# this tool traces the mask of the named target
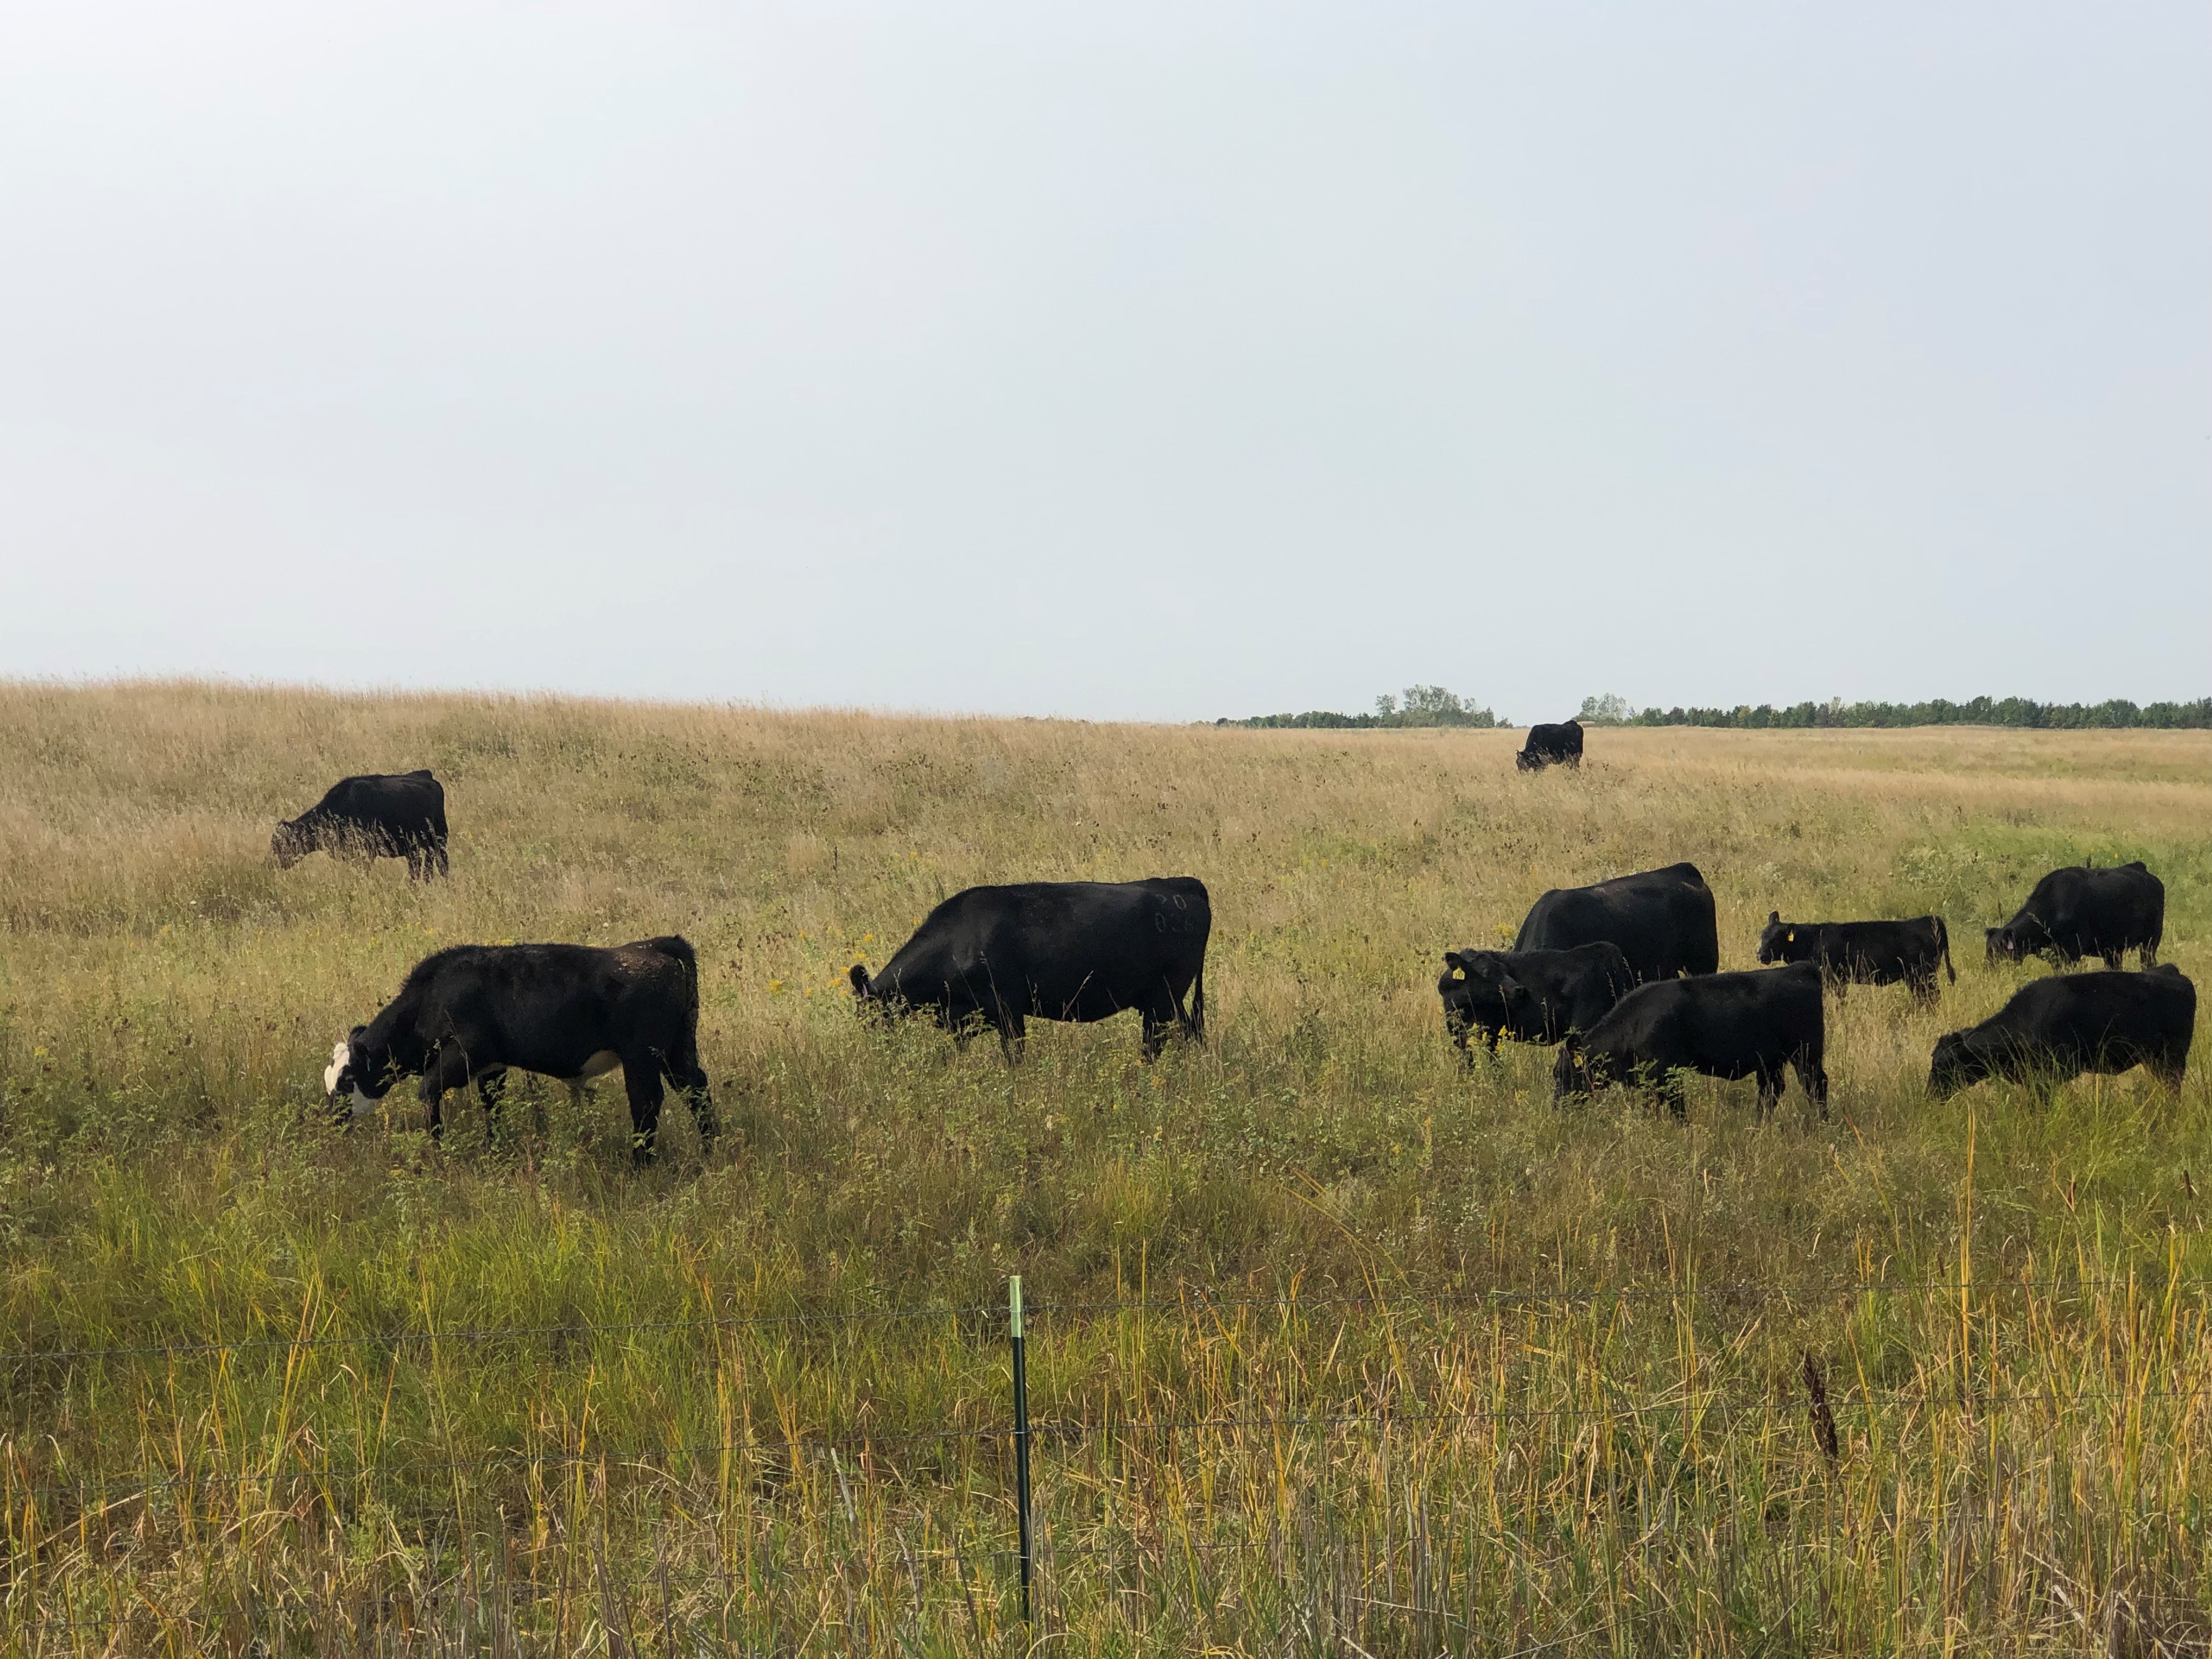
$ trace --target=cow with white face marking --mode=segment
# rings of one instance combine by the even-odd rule
[[[431,1133],[441,1132],[442,1096],[474,1081],[488,1108],[495,1104],[507,1070],[523,1070],[578,1085],[619,1066],[624,1074],[637,1157],[653,1156],[665,1079],[688,1097],[703,1141],[711,1143],[718,1128],[708,1079],[697,1055],[698,975],[693,948],[681,937],[668,936],[610,948],[564,945],[465,945],[441,951],[417,963],[394,1000],[335,1047],[323,1081],[333,1104],[348,1096],[351,1109],[381,1099],[400,1078],[416,1075]]]

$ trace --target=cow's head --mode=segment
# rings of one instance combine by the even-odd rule
[[[1445,952],[1444,969],[1437,981],[1437,990],[1443,1006],[1448,1028],[1459,1034],[1477,1020],[1493,1025],[1502,1023],[1507,1013],[1506,985],[1510,982],[1492,952],[1468,950]]]
[[[1985,960],[1993,963],[2000,957],[2018,963],[2048,948],[2051,941],[2048,929],[2033,915],[2025,914],[2002,927],[1985,929]]]
[[[358,1025],[333,1047],[331,1062],[323,1072],[325,1091],[334,1107],[343,1103],[349,1112],[383,1098],[400,1076],[422,1070],[422,1056],[403,1054],[391,1040],[376,1038],[370,1026]]]
[[[1940,1100],[1992,1074],[1986,1060],[1969,1041],[1970,1031],[1957,1031],[1941,1036],[1934,1047],[1928,1086],[1930,1094]]]
[[[1811,957],[1809,929],[1802,942],[1799,925],[1783,922],[1778,911],[1771,911],[1768,921],[1762,929],[1756,958],[1761,965],[1808,960]]]
[[[270,845],[271,852],[280,870],[289,868],[315,848],[313,834],[295,820],[281,821],[272,835]]]
[[[872,977],[864,964],[855,963],[848,972],[856,1010],[866,1018],[886,1018],[902,1010],[903,1005],[892,990]]]

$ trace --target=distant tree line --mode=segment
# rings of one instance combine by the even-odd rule
[[[2132,728],[2212,729],[2212,696],[2186,702],[2156,702],[2145,705],[2116,698],[2092,705],[2045,703],[2029,699],[1977,697],[1960,702],[1942,699],[1917,702],[1809,701],[1780,708],[1767,704],[1715,708],[1633,708],[1625,698],[1611,693],[1585,698],[1578,716],[1584,725],[1776,729],[1973,726],[2062,730]],[[1364,729],[1453,726],[1489,728],[1511,725],[1486,708],[1438,686],[1416,684],[1398,696],[1378,696],[1375,712],[1353,714],[1322,711],[1217,720],[1215,726],[1254,728]]]
[[[1401,696],[1379,696],[1375,712],[1353,714],[1322,711],[1264,715],[1239,720],[1220,719],[1214,723],[1219,727],[1350,729],[1449,726],[1492,728],[1504,724],[1488,707],[1480,707],[1440,686],[1418,685],[1407,688]]]
[[[1716,708],[1648,708],[1631,714],[1621,723],[1642,726],[1680,726],[1732,728],[1894,727],[1963,725],[2043,729],[2212,728],[2212,696],[2187,702],[2156,702],[2144,706],[2122,698],[2090,705],[2045,703],[2025,698],[1978,696],[1960,703],[1943,699],[1909,703],[1879,702],[1806,702],[1778,708],[1768,704]]]

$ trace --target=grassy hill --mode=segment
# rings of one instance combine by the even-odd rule
[[[1984,967],[1978,940],[2053,865],[2144,857],[2168,884],[2167,957],[2212,990],[2212,732],[1604,730],[1580,773],[1516,774],[1514,732],[1162,728],[156,684],[81,689],[0,685],[0,1639],[16,1650],[524,1651],[1027,1652],[1300,1652],[1931,1651],[1972,1645],[2202,1650],[2212,1600],[2212,1335],[2204,1326],[2212,1125],[2202,1052],[2179,1101],[2136,1074],[2036,1094],[1993,1085],[1936,1104],[1922,1089],[1935,1036],[1990,1012],[2034,969]],[[1833,1120],[1816,1123],[1794,1086],[1771,1127],[1752,1122],[1750,1085],[1703,1085],[1682,1127],[1620,1095],[1560,1110],[1541,1049],[1462,1071],[1443,1036],[1434,983],[1446,947],[1504,943],[1540,891],[1687,858],[1718,896],[1723,967],[1747,967],[1764,916],[1946,915],[1960,977],[1929,1013],[1893,988],[1829,1004]],[[320,1107],[329,1047],[432,948],[466,940],[625,940],[672,931],[699,950],[704,1054],[729,1133],[708,1160],[673,1100],[659,1167],[628,1168],[619,1087],[514,1086],[498,1122],[458,1097],[433,1145],[404,1087],[346,1133]],[[938,898],[985,880],[1197,874],[1212,892],[1209,1045],[1140,1065],[1133,1024],[1033,1027],[1027,1062],[853,1018],[843,970],[881,963]],[[447,785],[454,878],[414,887],[398,863],[273,867],[268,832],[343,773],[420,767]],[[1042,1569],[1036,1629],[1016,1620],[1005,1291],[1013,1273],[1028,1292]],[[1807,1413],[1809,1353],[1838,1431],[1832,1460]]]

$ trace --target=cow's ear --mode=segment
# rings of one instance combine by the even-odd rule
[[[1769,925],[1779,925],[1779,918],[1778,910],[1770,911]]]
[[[848,977],[854,994],[857,996],[865,997],[868,993],[870,983],[870,976],[864,964],[855,963],[849,970]]]
[[[349,1030],[348,1042],[357,1042],[364,1037],[368,1028],[366,1024],[357,1024]]]

